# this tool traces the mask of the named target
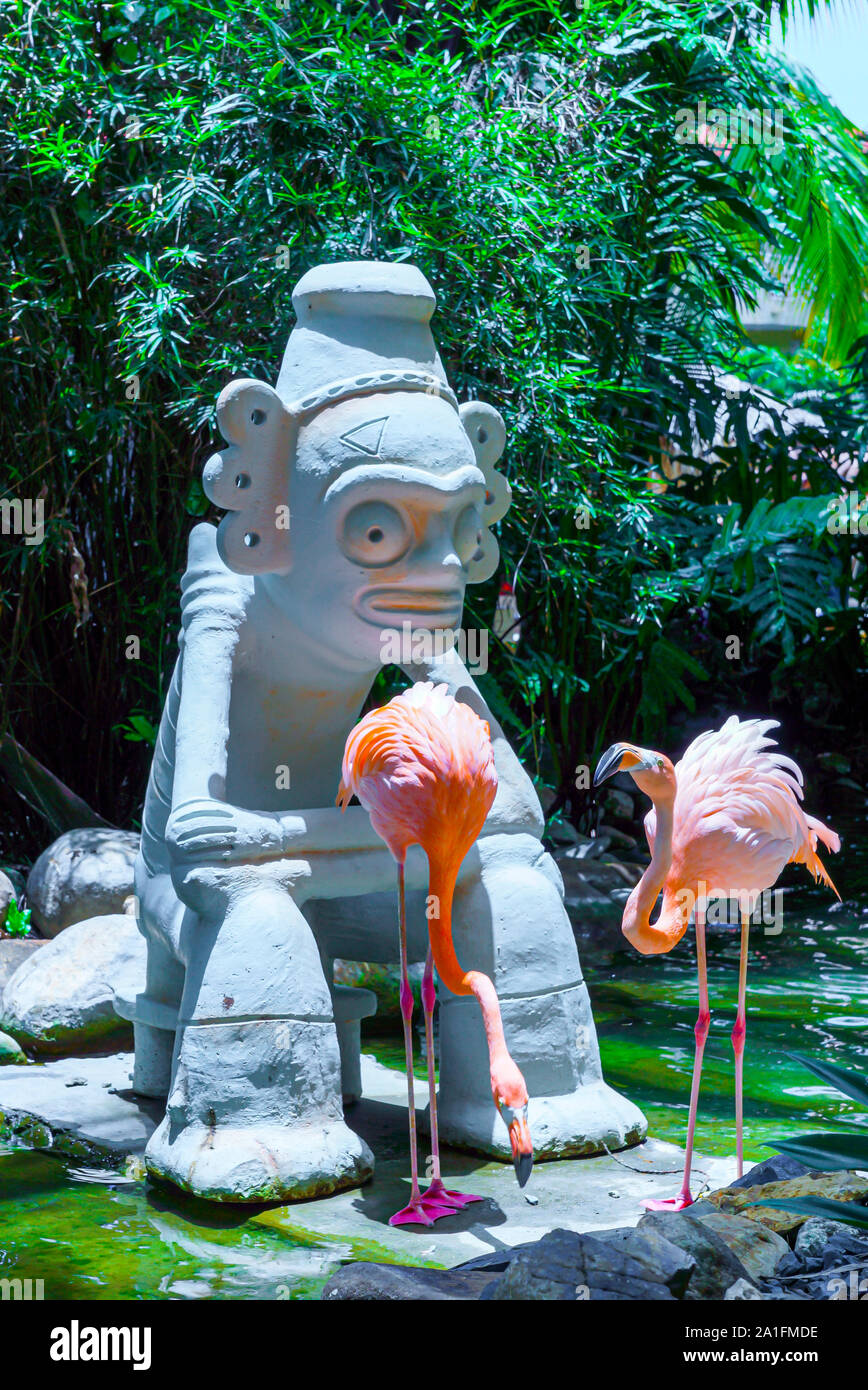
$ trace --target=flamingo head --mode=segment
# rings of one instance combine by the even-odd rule
[[[603,781],[619,772],[629,772],[637,786],[656,804],[674,799],[676,788],[675,771],[671,760],[663,754],[628,743],[620,742],[613,745],[602,754],[595,772],[593,784],[595,788]]]
[[[511,1058],[506,1058],[504,1062],[492,1071],[492,1090],[496,1106],[508,1129],[516,1174],[520,1187],[524,1187],[529,1179],[533,1164],[533,1151],[527,1115],[529,1099],[523,1076]]]

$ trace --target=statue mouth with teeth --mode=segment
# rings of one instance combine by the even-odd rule
[[[218,400],[218,422],[227,444],[205,464],[204,491],[226,513],[218,527],[202,522],[192,530],[182,590],[180,652],[162,718],[146,799],[136,880],[140,926],[149,943],[146,991],[118,1005],[136,1024],[136,1090],[166,1099],[166,1114],[145,1151],[150,1171],[202,1196],[225,1201],[283,1200],[318,1195],[363,1182],[374,1166],[370,1149],[345,1121],[342,1104],[360,1096],[359,1020],[376,1006],[371,992],[333,983],[334,959],[393,962],[392,863],[360,806],[340,815],[332,801],[346,736],[359,717],[395,631],[459,629],[466,586],[494,575],[499,549],[490,529],[509,508],[510,488],[496,466],[506,443],[501,415],[484,402],[457,404],[430,333],[435,295],[413,265],[354,262],[319,266],[303,277],[292,295],[296,318],[275,389],[254,379],[232,382]],[[643,1116],[603,1083],[587,997],[556,868],[539,843],[543,822],[536,794],[455,649],[438,646],[430,660],[401,662],[409,678],[442,684],[492,726],[498,797],[458,879],[454,930],[461,959],[495,977],[511,1047],[527,1079],[540,1158],[585,1152],[642,1137]],[[512,1160],[491,1111],[484,1030],[464,1001],[441,1002],[441,1133],[445,1141]],[[407,859],[409,958],[426,958],[425,861],[414,848]]]

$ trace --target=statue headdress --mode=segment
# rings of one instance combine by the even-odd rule
[[[483,402],[459,403],[449,386],[429,327],[436,299],[425,277],[414,265],[363,261],[320,265],[303,276],[292,293],[297,322],[289,338],[276,388],[254,379],[237,379],[222,391],[217,403],[218,424],[228,445],[207,460],[202,483],[208,497],[228,513],[218,526],[217,547],[226,566],[240,573],[288,572],[291,568],[290,531],[276,524],[280,511],[289,505],[299,428],[321,410],[345,399],[383,393],[417,391],[443,399],[457,414],[486,482],[481,543],[469,567],[470,582],[482,582],[496,571],[499,546],[488,528],[504,515],[511,500],[507,480],[495,467],[505,445],[505,428],[499,412]]]

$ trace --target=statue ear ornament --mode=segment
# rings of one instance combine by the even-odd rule
[[[486,494],[482,512],[483,530],[479,549],[468,566],[468,583],[482,583],[494,574],[499,562],[499,545],[489,528],[504,516],[511,502],[511,491],[507,478],[494,467],[504,451],[506,436],[505,426],[502,418],[495,408],[483,402],[475,401],[460,405],[459,417],[473,448],[477,463],[485,478]]]
[[[218,525],[217,549],[225,566],[241,574],[287,573],[292,566],[289,539],[289,464],[297,424],[274,390],[265,383],[250,379],[237,379],[224,388],[217,401],[218,425],[229,446],[209,457],[203,472],[203,488],[209,499],[228,513]]]

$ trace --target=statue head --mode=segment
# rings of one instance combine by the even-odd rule
[[[258,575],[271,596],[302,630],[360,662],[377,664],[384,631],[412,627],[454,629],[459,626],[466,584],[487,580],[497,567],[498,547],[489,527],[503,516],[511,500],[508,483],[494,468],[506,442],[502,419],[492,407],[478,402],[459,405],[447,382],[430,330],[435,297],[420,271],[406,264],[351,262],[317,267],[301,279],[292,298],[298,321],[288,343],[276,389],[251,379],[232,382],[218,399],[218,422],[229,444],[206,463],[203,481],[207,495],[227,512],[218,529],[218,550],[225,564],[239,573]]]

